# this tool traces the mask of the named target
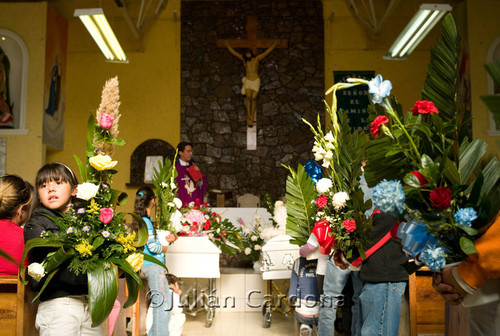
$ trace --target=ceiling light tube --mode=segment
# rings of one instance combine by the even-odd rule
[[[90,9],[76,9],[73,16],[78,16],[89,32],[108,61],[120,63],[128,63],[128,59],[122,49],[101,8],[94,8]]]
[[[425,37],[440,19],[448,12],[452,9],[450,5],[432,4],[422,4],[417,12],[391,46],[383,59],[397,59],[395,60],[407,59],[407,57]]]

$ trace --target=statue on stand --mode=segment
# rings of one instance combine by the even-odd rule
[[[241,94],[246,96],[246,101],[247,123],[249,127],[253,127],[253,123],[255,116],[257,100],[257,96],[260,88],[260,79],[258,73],[259,62],[274,50],[273,49],[279,44],[279,40],[276,40],[267,50],[260,54],[256,55],[250,50],[243,55],[237,52],[230,46],[228,41],[225,39],[224,44],[229,51],[235,56],[242,61],[245,67],[246,73],[242,80],[242,85]]]

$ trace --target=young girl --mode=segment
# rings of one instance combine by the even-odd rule
[[[148,333],[149,336],[169,336],[168,326],[172,308],[172,299],[167,281],[165,268],[145,260],[142,267],[142,271],[149,282],[151,303],[150,307],[153,308],[153,323]],[[147,186],[143,186],[138,191],[136,195],[135,206],[135,213],[141,216],[147,225],[149,235],[147,244],[145,245],[144,252],[154,257],[165,264],[165,258],[164,254],[167,250],[167,246],[161,244],[157,235],[150,216],[152,209],[155,204],[155,195],[153,190]],[[170,243],[176,240],[176,236],[170,233],[165,239]]]
[[[88,305],[88,299],[87,274],[76,275],[63,264],[55,274],[41,295],[35,324],[41,336],[52,335],[103,335],[102,327],[93,328]],[[24,236],[25,242],[34,238],[39,238],[44,231],[58,232],[59,228],[47,215],[51,217],[59,217],[69,209],[76,194],[78,182],[72,170],[62,163],[48,163],[38,171],[36,179],[36,187],[41,204],[34,212],[31,218],[26,224],[24,230]],[[41,263],[49,253],[57,250],[53,248],[33,248],[28,256],[29,261]],[[33,290],[40,290],[46,279],[44,276],[40,282],[32,281]]]
[[[23,230],[20,226],[29,218],[31,210],[31,204],[33,196],[33,187],[27,182],[15,175],[5,175],[0,178],[0,232],[3,232],[0,236],[0,248],[11,256],[19,263],[21,258],[24,245],[23,236]],[[17,275],[19,267],[3,258],[0,258],[0,275]]]

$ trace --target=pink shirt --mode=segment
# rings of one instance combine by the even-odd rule
[[[7,253],[11,256],[18,262],[20,262],[24,246],[23,229],[13,222],[7,219],[2,219],[0,222],[0,249]],[[0,258],[0,275],[18,275],[18,267],[14,264],[4,258]]]

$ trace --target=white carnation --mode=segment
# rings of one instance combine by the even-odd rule
[[[345,192],[339,192],[335,194],[334,194],[332,198],[332,204],[336,210],[338,210],[342,208],[346,205],[346,201],[349,200],[349,195]]]
[[[319,194],[326,194],[330,190],[333,185],[331,179],[327,178],[323,178],[319,180],[316,185],[316,190],[317,190]]]
[[[36,263],[31,263],[28,267],[28,273],[34,280],[38,282],[43,278],[45,274],[45,270],[42,264]]]
[[[76,197],[80,199],[86,200],[86,201],[96,196],[97,192],[98,192],[99,186],[92,183],[84,182],[86,183],[79,184],[77,189],[77,193]]]
[[[258,251],[256,250],[261,250],[261,246],[259,245],[255,245],[254,248],[254,250]]]
[[[250,237],[251,241],[257,241],[258,239],[258,237],[254,235],[253,235]]]
[[[251,250],[248,246],[244,251],[245,255],[250,255],[251,254]]]

